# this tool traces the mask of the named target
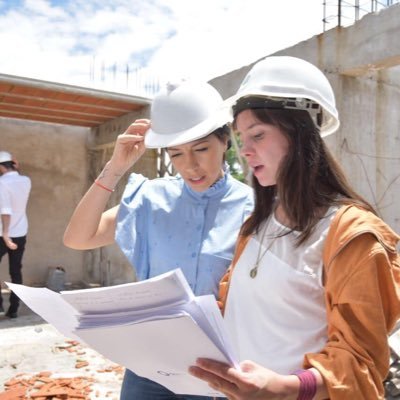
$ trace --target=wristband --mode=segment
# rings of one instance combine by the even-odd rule
[[[94,182],[96,185],[105,190],[112,193],[113,191],[114,193],[114,190],[107,187],[103,185],[96,179]]]
[[[303,370],[298,370],[291,373],[292,375],[296,375],[299,378],[300,382],[299,394],[298,395],[297,400],[312,400],[316,394],[317,388],[317,381],[316,377],[313,372],[307,369],[301,369]]]

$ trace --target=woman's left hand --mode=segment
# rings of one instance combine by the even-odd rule
[[[198,359],[195,366],[189,367],[189,372],[194,376],[207,382],[210,387],[225,394],[229,400],[243,400],[292,399],[296,399],[298,394],[299,382],[297,376],[287,375],[281,375],[274,372],[251,361],[245,361],[240,364],[241,371],[217,361],[206,359]]]

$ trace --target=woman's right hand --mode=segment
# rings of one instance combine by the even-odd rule
[[[136,163],[145,152],[144,138],[145,134],[150,127],[150,120],[146,119],[138,119],[128,127],[126,131],[118,136],[114,149],[113,154],[108,164],[108,168],[113,170],[114,173],[121,176],[132,166]]]

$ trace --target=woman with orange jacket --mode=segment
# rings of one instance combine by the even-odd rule
[[[388,336],[400,316],[400,259],[395,247],[400,237],[377,216],[372,206],[353,190],[322,139],[340,126],[332,88],[323,73],[309,62],[293,57],[268,57],[255,65],[246,76],[236,95],[227,101],[233,104],[234,123],[241,143],[241,152],[252,170],[256,202],[254,211],[242,227],[233,264],[221,283],[221,295],[224,317],[241,361],[241,370],[213,360],[200,359],[190,370],[193,375],[208,382],[211,387],[223,393],[231,400],[274,399],[310,400],[314,399],[351,400],[375,400],[384,398],[383,381],[388,373],[389,355]]]

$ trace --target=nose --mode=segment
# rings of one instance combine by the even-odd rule
[[[249,157],[250,155],[254,154],[254,149],[252,145],[249,141],[243,141],[240,150],[240,155],[245,157]]]
[[[194,154],[189,153],[186,159],[186,161],[185,166],[187,170],[196,170],[199,166],[198,160]]]

